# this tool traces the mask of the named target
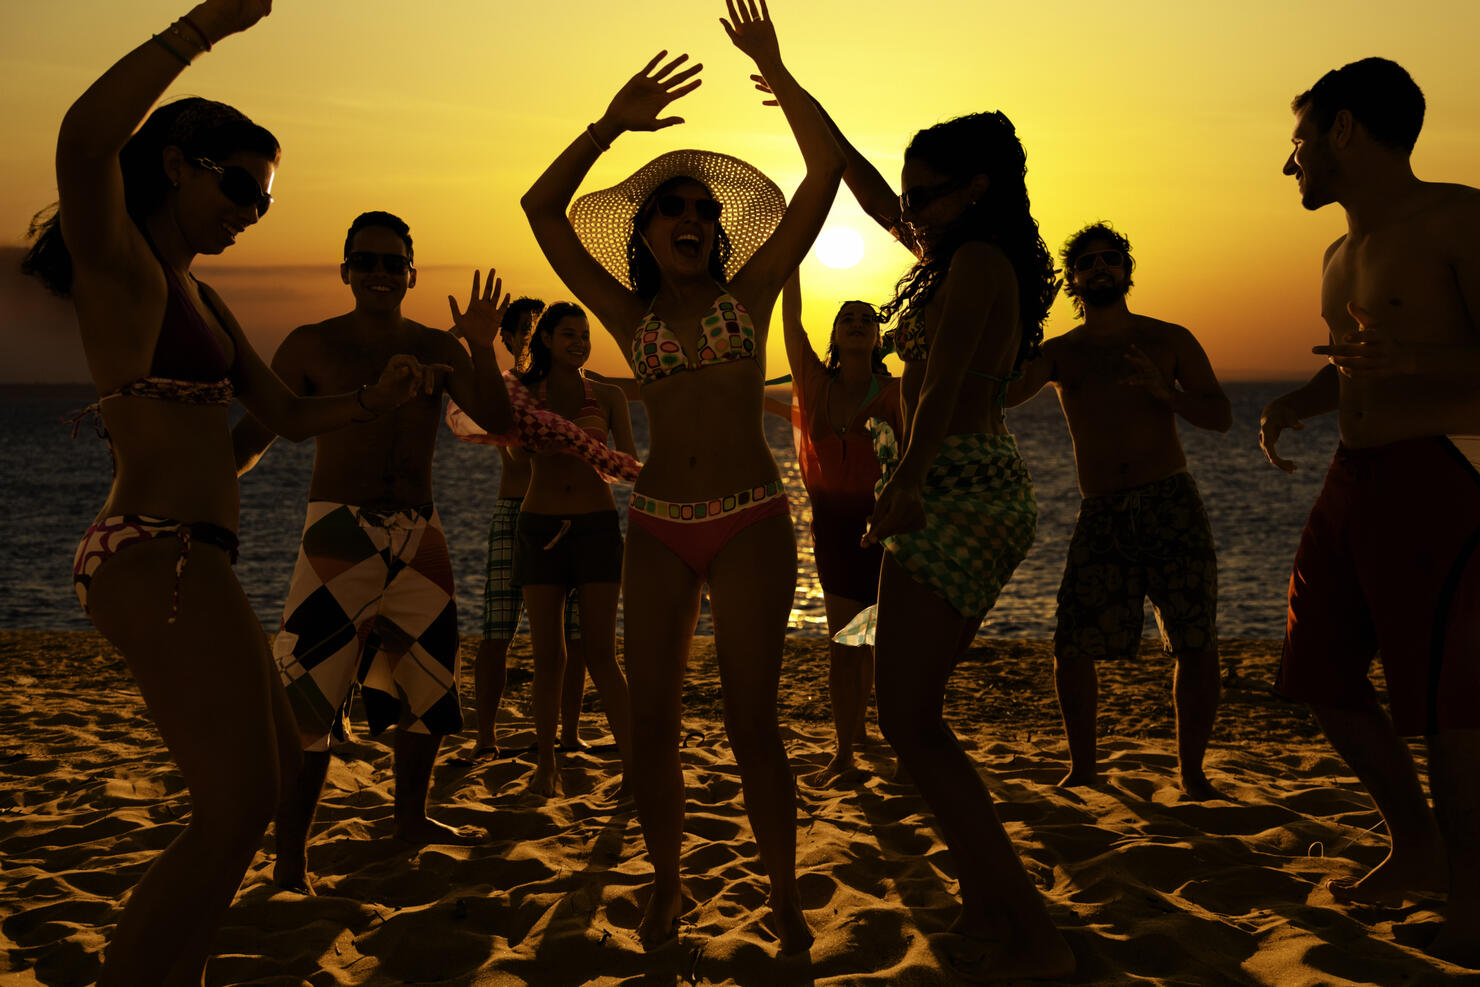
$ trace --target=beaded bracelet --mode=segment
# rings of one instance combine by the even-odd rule
[[[191,65],[191,60],[173,47],[159,34],[154,34],[151,39],[187,67]]]
[[[597,135],[594,129],[594,123],[589,123],[586,128],[586,133],[590,138],[599,151],[604,152],[609,151],[612,145],[603,143]]]
[[[364,394],[367,389],[368,385],[361,384],[355,393],[357,404],[371,417],[367,419],[355,418],[355,422],[364,422],[373,421],[380,417],[380,414],[366,405],[364,399]]]

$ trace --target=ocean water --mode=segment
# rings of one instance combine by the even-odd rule
[[[77,541],[104,501],[111,478],[107,448],[86,425],[74,440],[60,418],[94,399],[88,386],[0,386],[0,497],[4,520],[0,551],[0,627],[51,630],[88,628],[71,587],[70,566]],[[1283,438],[1281,450],[1301,466],[1290,476],[1268,465],[1258,447],[1258,416],[1265,402],[1291,388],[1289,382],[1237,382],[1226,385],[1236,422],[1228,434],[1211,433],[1179,422],[1190,467],[1206,502],[1219,552],[1219,632],[1224,636],[1275,638],[1282,636],[1290,565],[1305,520],[1337,442],[1335,415],[1326,416]],[[1049,637],[1053,630],[1056,592],[1079,501],[1069,437],[1055,395],[1049,389],[1010,414],[1009,422],[1032,474],[1040,510],[1037,540],[982,628],[984,636]],[[275,631],[296,555],[312,462],[313,444],[279,441],[242,481],[241,554],[237,572],[263,625]],[[459,442],[444,430],[439,437],[434,468],[437,502],[450,542],[464,635],[479,636],[487,525],[497,489],[499,458],[492,449]],[[792,498],[801,558],[791,623],[795,634],[825,635],[822,595],[813,564],[806,495],[799,478],[789,422],[767,415],[767,434]],[[646,455],[646,422],[641,404],[631,406],[640,457]],[[617,505],[624,514],[630,487],[616,486]],[[698,632],[710,632],[706,611]],[[1156,633],[1148,607],[1146,628]]]

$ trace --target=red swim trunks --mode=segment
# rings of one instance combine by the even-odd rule
[[[1432,735],[1442,730],[1480,728],[1480,473],[1446,437],[1425,437],[1364,449],[1339,447],[1301,538],[1292,573],[1279,691],[1291,699],[1338,708],[1360,708],[1370,703],[1373,691],[1367,672],[1375,652],[1380,654],[1396,730],[1401,736]]]

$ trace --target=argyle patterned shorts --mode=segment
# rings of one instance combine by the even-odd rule
[[[347,739],[346,712],[354,684],[360,686],[371,736],[394,724],[413,732],[439,736],[458,732],[463,726],[458,701],[458,638],[453,578],[446,541],[435,509],[431,504],[399,511],[378,511],[326,501],[310,501],[299,554],[273,651],[307,750],[328,750],[330,738]]]

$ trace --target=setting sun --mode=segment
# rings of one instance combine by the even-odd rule
[[[818,237],[815,246],[815,252],[820,262],[829,268],[838,269],[852,268],[860,262],[864,255],[864,242],[862,236],[852,228],[844,226],[837,226],[824,229]]]

